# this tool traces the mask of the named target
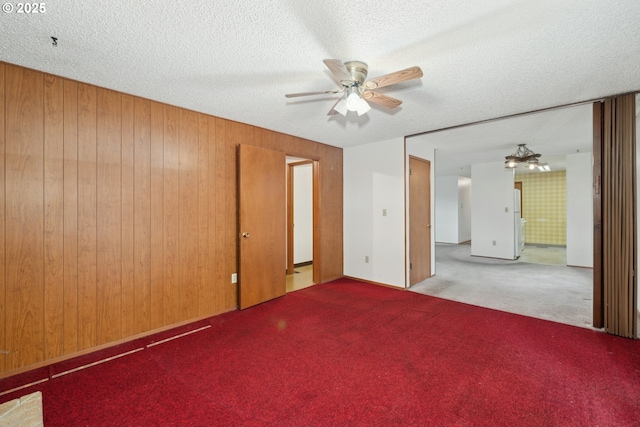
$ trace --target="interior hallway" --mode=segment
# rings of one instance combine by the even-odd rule
[[[471,245],[465,244],[436,244],[436,275],[413,286],[410,290],[420,293],[489,308],[592,329],[592,303],[593,269],[587,268],[566,266],[566,249],[561,247],[539,247],[527,245],[519,260],[507,260],[470,256]]]
[[[286,291],[290,292],[302,289],[309,287],[313,285],[313,264],[307,264],[309,265],[298,266],[294,268],[294,274],[286,275]]]

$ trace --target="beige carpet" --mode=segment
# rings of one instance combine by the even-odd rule
[[[592,269],[566,266],[561,264],[565,258],[562,250],[558,248],[526,248],[519,260],[507,260],[470,256],[470,245],[436,244],[436,275],[412,287],[412,291],[470,304],[588,328],[592,328],[592,296],[593,282]]]

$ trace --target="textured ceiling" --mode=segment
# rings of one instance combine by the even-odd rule
[[[414,136],[410,140],[428,144],[435,149],[435,172],[437,176],[457,175],[471,177],[471,165],[476,163],[503,162],[506,156],[516,151],[518,144],[526,144],[533,152],[541,154],[540,162],[549,164],[552,171],[566,170],[566,155],[581,152],[591,152],[593,143],[592,104],[586,104],[561,108],[473,125],[458,127],[453,129]],[[527,169],[522,165],[516,169],[516,173],[529,173]]]
[[[378,0],[324,1],[280,0],[204,1],[60,0],[46,3],[46,13],[35,14],[0,13],[1,60],[167,103],[341,147],[372,142],[640,89],[640,2],[636,0],[403,0],[382,2]],[[425,76],[419,81],[407,82],[379,90],[405,102],[392,112],[376,106],[365,116],[326,116],[336,99],[330,96],[286,99],[284,93],[335,89],[337,85],[321,60],[327,58],[368,62],[370,78],[415,65],[422,67]],[[58,37],[58,46],[53,48],[50,37]]]

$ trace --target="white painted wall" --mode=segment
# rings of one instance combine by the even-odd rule
[[[405,180],[405,222],[407,226],[405,230],[406,235],[405,244],[405,250],[407,254],[405,261],[405,282],[407,287],[409,283],[409,251],[410,245],[409,226],[409,188],[408,184],[409,180],[409,156],[417,157],[431,162],[431,176],[430,180],[431,188],[430,190],[431,196],[430,204],[431,210],[430,216],[432,221],[431,234],[431,275],[436,274],[435,250],[435,228],[437,227],[435,209],[435,150],[432,145],[419,140],[419,138],[407,138],[406,143],[405,170],[406,171]]]
[[[293,166],[293,198],[294,204],[293,209],[294,233],[294,264],[313,261],[313,172],[312,163]]]
[[[435,177],[435,238],[436,242],[457,244],[471,239],[471,181],[469,178],[457,176]]]
[[[404,288],[405,284],[404,189],[404,137],[390,140],[353,147],[348,147],[343,149],[344,193],[344,275]],[[369,263],[364,261],[368,255]],[[382,215],[386,208],[386,216]]]
[[[436,242],[447,243],[459,243],[458,237],[459,231],[458,209],[459,205],[458,176],[443,176],[435,178],[435,225],[435,238]]]
[[[473,183],[472,200],[473,208],[471,226],[471,255],[479,256],[508,259],[513,259],[515,255],[514,240],[514,169],[504,169],[504,162],[493,162],[491,163],[475,164],[471,166],[471,179]]]
[[[472,183],[471,179],[464,177],[459,177],[458,181],[459,199],[459,214],[458,218],[459,222],[458,229],[458,243],[465,242],[471,240],[471,229],[472,207]]]
[[[566,178],[567,240],[566,258],[568,266],[593,267],[593,187],[592,152],[571,154],[566,156]]]

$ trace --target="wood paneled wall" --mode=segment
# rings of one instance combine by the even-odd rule
[[[69,356],[178,324],[236,309],[238,291],[229,278],[237,270],[237,233],[236,146],[241,143],[279,150],[289,155],[320,160],[321,249],[320,278],[324,282],[342,276],[342,149],[182,109],[0,62],[0,323],[0,377],[43,364],[50,360]]]

